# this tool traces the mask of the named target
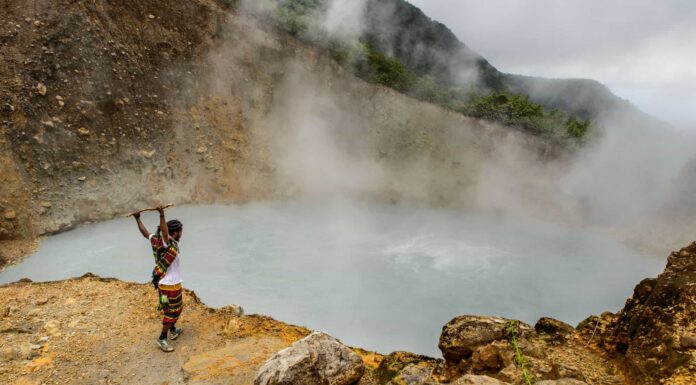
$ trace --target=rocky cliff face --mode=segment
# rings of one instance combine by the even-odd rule
[[[605,314],[599,319],[589,319],[581,323],[581,328],[587,331],[599,324],[602,331],[599,335],[602,347],[621,360],[633,378],[642,379],[643,383],[696,383],[696,243],[673,253],[669,257],[665,271],[656,278],[645,279],[636,286],[632,298],[628,299],[624,308],[615,315]]]
[[[466,187],[476,178],[485,159],[494,156],[493,140],[520,141],[536,155],[544,145],[509,129],[465,117],[354,78],[322,52],[213,0],[167,3],[147,1],[96,2],[46,1],[30,6],[15,0],[0,4],[0,98],[0,137],[2,180],[0,188],[0,239],[8,239],[57,232],[78,224],[123,215],[134,208],[162,202],[230,202],[287,196],[322,188],[326,175],[320,175],[320,180],[304,180],[299,167],[328,168],[337,188],[386,200],[405,199],[432,203],[465,201]],[[355,169],[363,171],[359,179],[341,179]],[[319,143],[311,130],[325,132]]]
[[[439,343],[444,359],[437,360],[404,352],[391,353],[382,360],[377,370],[381,383],[406,384],[435,384],[440,382],[463,384],[526,384],[524,368],[530,381],[537,384],[641,384],[696,384],[696,243],[670,254],[665,271],[657,277],[643,280],[636,287],[633,295],[617,314],[605,313],[600,316],[591,316],[575,328],[551,318],[541,318],[534,327],[512,320],[494,317],[468,316],[455,317],[443,327]]]

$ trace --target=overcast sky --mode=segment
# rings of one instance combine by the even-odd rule
[[[428,16],[445,24],[468,46],[486,58],[500,70],[513,73],[560,78],[590,78],[599,80],[621,97],[628,99],[644,111],[680,127],[696,130],[696,0],[418,0],[407,0],[423,10]]]

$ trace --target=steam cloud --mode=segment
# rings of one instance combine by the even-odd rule
[[[539,151],[526,137],[511,129],[469,119],[452,117],[453,113],[442,111],[388,91],[375,94],[371,87],[341,70],[327,59],[308,59],[306,52],[283,62],[281,69],[269,70],[282,75],[273,90],[267,113],[259,124],[267,132],[269,163],[274,171],[274,182],[279,195],[328,200],[337,196],[359,199],[371,199],[408,204],[442,205],[552,221],[605,231],[650,253],[664,253],[690,240],[686,229],[696,229],[696,222],[691,215],[675,220],[676,205],[691,202],[689,186],[694,186],[694,137],[675,130],[636,124],[635,116],[620,110],[605,116],[598,123],[605,128],[604,135],[573,156],[550,161],[539,157]],[[365,1],[330,1],[322,18],[327,33],[352,39],[363,30]],[[216,53],[213,78],[225,79],[231,71],[242,71],[238,48],[223,47]],[[248,50],[282,49],[260,28],[247,33],[257,35]],[[250,2],[245,9],[267,9],[272,2]],[[419,120],[408,107],[432,112],[427,118]],[[386,26],[390,15],[384,14]],[[401,100],[405,106],[393,105]]]
[[[332,0],[329,5],[324,20],[323,25],[330,34],[339,36],[354,37],[359,36],[364,30],[364,13],[367,0]]]

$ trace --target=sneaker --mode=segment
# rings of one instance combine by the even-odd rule
[[[157,344],[162,351],[165,352],[170,352],[174,351],[174,348],[169,345],[166,339],[158,339],[157,342]]]
[[[176,329],[172,331],[171,329],[169,332],[169,336],[170,340],[175,340],[182,334],[183,330],[184,329],[178,328],[176,328]]]

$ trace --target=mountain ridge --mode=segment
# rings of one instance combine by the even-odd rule
[[[625,100],[616,95],[605,85],[595,79],[579,78],[549,78],[501,72],[484,57],[473,50],[444,24],[431,18],[416,6],[404,0],[367,0],[368,7],[378,7],[378,4],[391,4],[401,12],[412,16],[405,26],[410,27],[414,24],[427,26],[424,30],[439,30],[444,44],[435,44],[431,50],[431,56],[439,58],[441,54],[436,48],[441,46],[449,50],[457,46],[454,41],[459,43],[458,48],[465,59],[451,64],[456,67],[450,70],[455,71],[457,65],[470,66],[473,57],[484,87],[494,91],[504,91],[529,95],[532,100],[552,109],[557,108],[584,118],[596,119],[604,117],[611,111],[607,111],[607,104],[614,107],[620,107],[625,113],[638,114],[643,118],[651,118],[654,124],[664,124],[631,104],[627,105]],[[412,33],[400,27],[398,12],[395,15],[395,25],[399,30],[399,34]],[[408,57],[397,53],[396,57],[404,60],[407,65],[411,62]],[[369,20],[376,12],[367,12],[366,16]],[[377,24],[377,20],[368,21],[368,26]],[[429,39],[419,39],[427,43]],[[592,98],[600,100],[593,103]],[[368,28],[369,35],[372,29]],[[442,65],[436,69],[442,69]]]
[[[286,31],[311,43],[328,49],[339,63],[359,77],[370,82],[381,84],[418,99],[434,103],[469,116],[486,119],[524,130],[555,142],[561,150],[574,150],[597,138],[611,125],[633,126],[638,125],[648,128],[664,128],[668,125],[641,111],[629,102],[622,99],[595,79],[553,79],[506,73],[500,71],[484,57],[470,48],[444,24],[432,19],[417,7],[404,0],[367,0],[347,6],[342,2],[327,0],[267,0],[250,6],[236,0],[234,4],[262,15]]]

